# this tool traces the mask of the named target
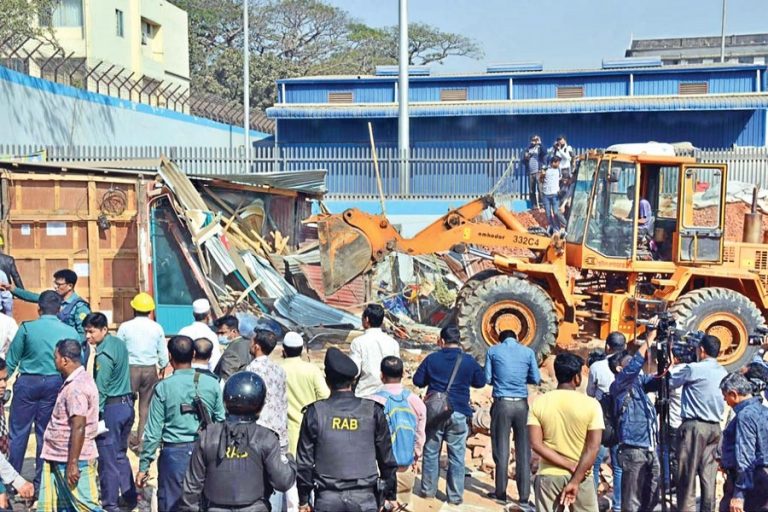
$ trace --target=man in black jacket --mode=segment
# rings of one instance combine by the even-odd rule
[[[315,490],[314,512],[377,512],[379,508],[376,492],[379,475],[384,484],[384,498],[393,503],[396,499],[396,474],[398,467],[393,454],[388,423],[383,407],[374,401],[355,397],[352,387],[358,372],[357,366],[352,359],[334,347],[326,352],[325,363],[326,380],[332,392],[328,399],[315,402],[307,407],[301,426],[297,454],[297,482],[300,512],[307,512],[311,509],[308,503],[310,493]]]
[[[224,388],[224,400],[227,413],[225,422],[209,425],[201,434],[196,443],[183,485],[181,510],[219,512],[235,510],[239,512],[267,512],[269,508],[269,499],[274,489],[285,493],[295,482],[295,463],[292,458],[285,460],[281,459],[278,437],[274,432],[257,424],[257,420],[265,401],[266,387],[261,377],[251,372],[239,372],[228,380]]]
[[[1,239],[0,242],[0,271],[4,272],[11,282],[18,288],[24,288],[23,283],[17,269],[15,261],[13,257],[2,252],[4,247]]]

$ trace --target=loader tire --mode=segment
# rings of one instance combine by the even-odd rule
[[[540,364],[556,345],[558,325],[557,315],[554,304],[548,294],[538,285],[518,277],[503,274],[489,277],[481,282],[463,302],[458,305],[457,318],[464,346],[467,351],[483,364],[488,347],[499,342],[498,335],[500,331],[510,329],[516,332],[521,343],[528,346],[536,353]]]
[[[468,278],[456,296],[455,303],[457,306],[465,301],[482,283],[484,281],[494,276],[501,275],[500,271],[494,268],[489,268],[480,271]]]
[[[678,328],[687,332],[703,331],[720,339],[721,343],[719,361],[728,371],[738,370],[750,362],[760,346],[748,344],[749,335],[755,332],[756,327],[765,326],[765,320],[761,312],[751,300],[736,291],[719,287],[707,287],[691,291],[680,297],[671,307],[671,311],[676,319]]]

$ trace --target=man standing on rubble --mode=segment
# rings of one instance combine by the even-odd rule
[[[85,367],[87,363],[91,349],[85,340],[85,332],[82,323],[86,316],[91,313],[90,305],[74,291],[78,278],[77,274],[69,269],[62,269],[53,274],[53,289],[61,298],[61,307],[58,313],[58,319],[76,330],[82,345],[82,360]],[[13,295],[27,302],[38,302],[40,294],[9,284],[6,288],[11,291]]]
[[[385,314],[384,308],[377,304],[369,304],[364,311],[362,317],[362,324],[366,332],[352,341],[350,348],[350,356],[360,371],[360,378],[355,391],[356,397],[367,397],[377,392],[382,385],[380,374],[380,365],[384,357],[389,356],[400,357],[399,343],[381,330]]]
[[[193,340],[200,338],[206,338],[210,340],[213,345],[213,349],[209,363],[209,370],[213,372],[221,357],[221,352],[218,343],[218,337],[209,326],[211,319],[211,305],[207,299],[202,298],[196,300],[192,303],[194,322],[191,324],[182,328],[178,334],[181,336],[187,336]]]

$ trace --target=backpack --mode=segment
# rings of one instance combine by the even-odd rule
[[[622,409],[617,417],[613,396],[609,393],[605,393],[599,400],[602,410],[604,419],[605,427],[603,431],[601,442],[602,446],[613,447],[619,443],[619,422],[620,416],[626,409],[632,394],[631,391],[627,394],[622,404]]]
[[[410,391],[405,389],[398,395],[394,395],[386,391],[378,391],[376,395],[386,399],[384,407],[391,435],[391,441],[393,453],[398,466],[409,466],[413,464],[416,438],[417,418],[415,413],[408,402]]]

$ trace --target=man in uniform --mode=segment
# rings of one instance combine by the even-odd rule
[[[313,489],[317,493],[313,509],[317,512],[376,512],[379,508],[377,501],[377,482],[380,477],[384,484],[384,499],[394,502],[396,498],[396,478],[397,464],[393,456],[389,428],[382,406],[374,401],[355,397],[352,386],[358,373],[357,366],[353,360],[335,348],[329,348],[325,358],[325,368],[326,380],[331,390],[330,398],[318,401],[308,406],[301,425],[297,455],[297,482],[301,512],[309,512],[308,498]],[[346,453],[355,457],[342,457]]]
[[[256,423],[266,398],[266,386],[261,377],[251,372],[245,371],[234,374],[226,383],[224,389],[224,401],[227,413],[225,422],[214,425],[202,432],[195,446],[190,465],[183,483],[183,496],[180,509],[184,511],[196,511],[222,512],[234,510],[241,512],[259,512],[268,510],[269,498],[274,489],[283,493],[293,485],[295,478],[295,463],[292,458],[283,460],[277,435],[272,431]],[[251,485],[241,485],[244,474],[250,479]]]
[[[108,430],[96,438],[99,456],[98,461],[98,468],[102,505],[106,512],[118,512],[118,501],[120,496],[129,507],[135,506],[137,499],[132,470],[127,456],[128,440],[135,417],[130,379],[129,356],[125,343],[119,338],[109,334],[108,321],[105,315],[97,312],[89,314],[83,322],[87,342],[95,346],[94,377],[99,393],[99,416]]]
[[[90,348],[85,341],[85,334],[82,323],[86,316],[91,312],[89,304],[76,293],[74,289],[78,279],[77,273],[69,269],[63,269],[54,273],[53,278],[54,291],[61,297],[61,307],[57,314],[58,319],[76,330],[83,346],[83,365],[87,364],[90,352]],[[11,284],[6,287],[17,297],[28,302],[37,302],[41,295]]]
[[[223,421],[225,413],[219,384],[214,378],[197,372],[191,367],[193,356],[193,340],[186,336],[175,336],[168,341],[170,363],[174,370],[173,374],[157,384],[151,402],[135,484],[141,489],[145,486],[149,467],[155,456],[158,446],[162,443],[158,464],[158,512],[176,512],[182,492],[182,483],[191,457],[193,445],[201,429],[203,420],[197,412],[196,403],[205,408],[214,422]]]
[[[53,355],[58,342],[63,339],[80,339],[75,329],[59,321],[56,316],[61,306],[61,297],[53,291],[45,291],[39,295],[38,302],[39,319],[22,323],[8,350],[7,359],[8,378],[12,377],[17,368],[20,373],[15,382],[9,417],[10,452],[9,459],[15,470],[21,471],[32,425],[35,422],[36,448],[36,464],[35,489],[39,488],[42,466],[40,456],[43,444],[43,434],[50,419],[57,396],[62,384],[62,378],[54,363]]]

